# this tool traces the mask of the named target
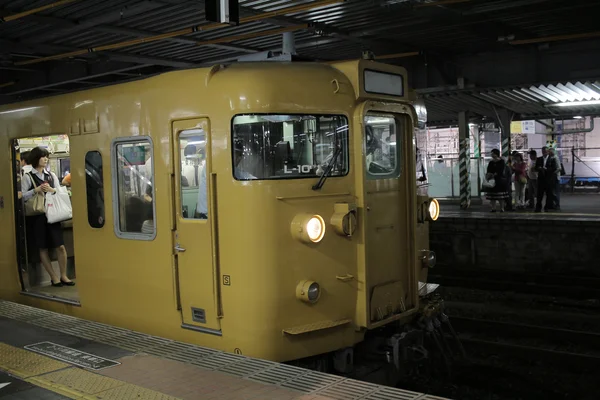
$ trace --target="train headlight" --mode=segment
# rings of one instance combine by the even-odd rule
[[[325,233],[325,224],[323,218],[319,216],[313,216],[306,225],[306,229],[309,239],[314,242],[317,242],[321,241]]]
[[[437,260],[436,254],[434,251],[430,251],[427,257],[427,262],[429,267],[432,268],[436,266]]]
[[[430,199],[430,202],[428,208],[428,214],[429,214],[428,218],[432,221],[436,221],[438,218],[440,214],[440,209],[439,202],[435,199]]]
[[[297,298],[305,302],[313,304],[319,300],[321,293],[320,285],[316,282],[306,280],[301,282],[297,285],[296,294]]]
[[[437,260],[436,254],[434,251],[426,250],[421,250],[421,254],[422,268],[432,268],[436,266]]]
[[[326,229],[324,219],[318,215],[299,214],[293,220],[291,226],[291,232],[293,237],[306,243],[318,243],[323,239]]]

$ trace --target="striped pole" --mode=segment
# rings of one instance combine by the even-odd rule
[[[460,148],[459,153],[459,166],[460,188],[460,203],[461,209],[466,209],[470,207],[471,196],[470,173],[470,163],[469,138],[462,138],[459,144]]]
[[[502,141],[501,145],[502,149],[502,155],[505,159],[509,156],[510,152],[509,141],[509,137],[505,137],[503,131],[502,137]]]

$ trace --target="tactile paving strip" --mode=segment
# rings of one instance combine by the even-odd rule
[[[129,331],[105,325],[94,323],[88,323],[70,327],[61,331],[63,332],[75,336],[103,343],[109,342],[116,337],[127,334]]]
[[[218,351],[179,342],[173,341],[155,348],[145,350],[146,353],[157,356],[186,363],[190,363],[215,354],[219,352]]]
[[[416,392],[409,391],[398,389],[382,387],[380,389],[373,393],[363,398],[363,400],[424,400],[427,398],[426,395]],[[433,400],[434,398],[430,398]]]
[[[238,363],[247,359],[247,357],[240,356],[232,354],[220,352],[218,352],[210,356],[193,360],[190,363],[205,369],[212,370],[216,370],[224,367],[231,364]]]
[[[320,391],[319,394],[325,396],[338,400],[351,400],[362,399],[366,396],[378,390],[379,386],[349,379],[347,379],[326,388]]]
[[[249,376],[247,379],[265,384],[280,385],[285,382],[295,379],[301,376],[306,375],[311,372],[309,370],[290,366],[283,364],[279,364],[272,368],[262,370]]]
[[[268,361],[255,359],[188,344],[173,341],[103,324],[68,316],[15,303],[0,300],[0,316],[31,323],[39,326],[136,352],[143,352],[165,358],[228,374],[267,385],[274,385],[285,389],[313,395],[319,395],[338,400],[448,400],[442,398],[404,390],[361,382]],[[175,398],[142,388],[134,389],[132,384],[107,390],[98,399],[170,400]]]
[[[111,389],[101,393],[96,394],[94,397],[100,400],[178,400],[177,398],[134,385],[126,385]]]
[[[41,356],[35,353],[10,346],[0,342],[0,368],[20,378],[25,378],[55,371],[65,368],[70,367],[70,365],[47,357]]]
[[[48,383],[67,387],[77,392],[92,395],[98,393],[124,385],[124,382],[76,368],[71,368],[64,370],[43,375],[36,378],[37,381],[44,381]]]
[[[274,367],[272,363],[264,360],[248,358],[248,359],[238,362],[230,364],[216,370],[219,372],[227,373],[228,374],[239,377],[246,377],[253,374],[258,370],[263,370],[266,368]]]
[[[62,315],[58,314],[59,315],[49,315],[42,318],[35,319],[31,323],[38,326],[49,329],[54,330],[60,331],[65,333],[69,333],[69,330],[78,327],[89,325],[91,324],[89,321],[81,320],[77,318]]]
[[[283,383],[281,386],[285,388],[307,393],[315,392],[320,394],[320,391],[332,385],[342,381],[344,379],[336,376],[324,374],[316,372],[312,372],[307,374]]]

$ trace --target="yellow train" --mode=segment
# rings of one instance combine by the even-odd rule
[[[16,166],[0,173],[0,298],[199,345],[281,362],[328,354],[351,362],[352,349],[373,331],[390,326],[394,331],[414,320],[423,305],[419,295],[419,282],[425,282],[427,269],[436,259],[428,249],[428,224],[437,218],[439,206],[435,200],[417,194],[414,137],[417,115],[411,102],[405,69],[364,59],[333,64],[257,62],[171,72],[137,81],[0,107],[0,164]],[[52,286],[29,237],[17,190],[19,154],[38,146],[49,148],[50,164],[60,180],[70,172],[72,220],[61,222],[68,259],[67,273],[76,286]]]

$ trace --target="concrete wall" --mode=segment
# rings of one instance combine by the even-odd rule
[[[430,225],[431,248],[436,252],[439,266],[504,269],[511,270],[526,270],[532,272],[561,272],[588,270],[600,275],[600,222],[589,222],[561,220],[536,220],[489,218],[442,218]]]

